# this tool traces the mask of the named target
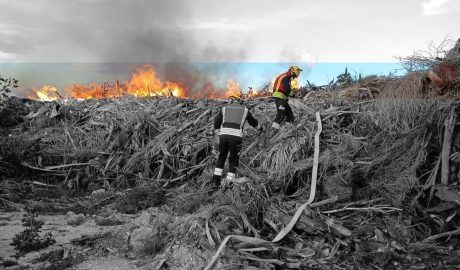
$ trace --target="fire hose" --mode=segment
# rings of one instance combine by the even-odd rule
[[[317,176],[319,160],[319,137],[322,130],[322,126],[320,114],[319,112],[315,112],[318,128],[315,134],[315,142],[314,157],[312,173],[312,179],[310,191],[310,196],[307,202],[303,204],[299,207],[291,220],[286,227],[281,230],[272,241],[269,241],[253,237],[242,236],[238,235],[230,235],[225,238],[222,242],[215,254],[204,270],[209,270],[213,269],[213,266],[216,261],[225,247],[228,241],[232,238],[239,240],[243,242],[250,243],[256,245],[276,244],[282,240],[292,229],[297,222],[303,212],[308,205],[312,203],[315,197],[316,189]]]

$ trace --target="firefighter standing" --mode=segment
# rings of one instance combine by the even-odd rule
[[[212,186],[214,190],[220,188],[224,165],[228,155],[229,155],[229,170],[226,177],[226,180],[231,180],[235,178],[236,169],[239,164],[239,157],[242,146],[242,141],[244,125],[246,121],[253,127],[263,132],[263,127],[259,123],[257,119],[253,117],[253,116],[247,107],[241,104],[233,102],[228,104],[221,109],[214,121],[214,126],[215,132],[219,137],[219,155],[216,164],[212,181]]]
[[[277,76],[274,81],[273,86],[273,92],[272,96],[275,100],[277,113],[275,119],[272,124],[272,128],[276,130],[280,130],[280,126],[283,120],[290,123],[294,122],[294,116],[291,108],[288,102],[288,97],[293,96],[298,89],[298,85],[294,85],[293,82],[298,82],[294,80],[299,77],[301,70],[298,66],[292,65],[294,66],[290,66],[288,71]]]

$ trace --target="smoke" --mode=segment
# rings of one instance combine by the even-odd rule
[[[86,2],[87,7],[79,10],[78,18],[73,18],[70,27],[75,29],[64,36],[64,38],[81,46],[97,62],[124,63],[186,61],[190,60],[189,49],[193,51],[195,44],[193,35],[183,30],[178,26],[190,17],[188,10],[191,2],[178,0],[164,1],[137,0],[133,1],[112,0],[110,1],[102,1]],[[67,25],[61,30],[69,30],[69,25]]]
[[[190,63],[168,63],[163,65],[160,71],[160,76],[166,80],[177,82],[186,87],[188,96],[193,97],[200,97],[205,95],[209,92],[219,92],[226,91],[228,80],[234,80],[235,82],[239,75],[237,64],[215,63],[192,64]]]
[[[312,71],[315,65],[318,61],[318,57],[311,54],[306,50],[298,49],[294,49],[291,47],[285,47],[280,54],[280,64],[283,64],[284,66],[293,64],[300,66],[302,69],[302,76],[299,78],[304,78],[308,76]]]
[[[0,24],[0,53],[4,56],[14,56],[16,61],[42,63],[154,63],[203,61],[242,61],[246,54],[244,49],[231,43],[236,38],[219,39],[218,43],[223,45],[215,46],[205,30],[199,28],[200,18],[196,18],[196,9],[194,1],[174,0],[162,1],[140,0],[127,1],[123,0],[71,0],[67,1],[55,0],[28,1],[18,0],[2,4],[2,9],[6,11]],[[225,44],[230,45],[225,49]]]

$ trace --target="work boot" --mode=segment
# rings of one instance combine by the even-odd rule
[[[226,180],[226,181],[230,181],[234,180],[236,176],[235,173],[229,173],[231,172],[227,173]]]
[[[224,192],[233,188],[233,182],[226,179],[224,179],[222,183],[221,188]]]
[[[211,186],[212,189],[215,190],[221,189],[220,188],[221,184],[221,180],[222,176],[217,175],[213,175]]]
[[[222,188],[225,190],[232,189],[233,185],[233,181],[235,178],[235,173],[231,173],[229,172],[224,180],[222,184]]]

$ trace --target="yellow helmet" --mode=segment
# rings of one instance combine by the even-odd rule
[[[303,70],[301,69],[297,66],[295,65],[293,65],[289,67],[289,71],[290,71],[296,76],[294,77],[299,77],[300,73]]]

